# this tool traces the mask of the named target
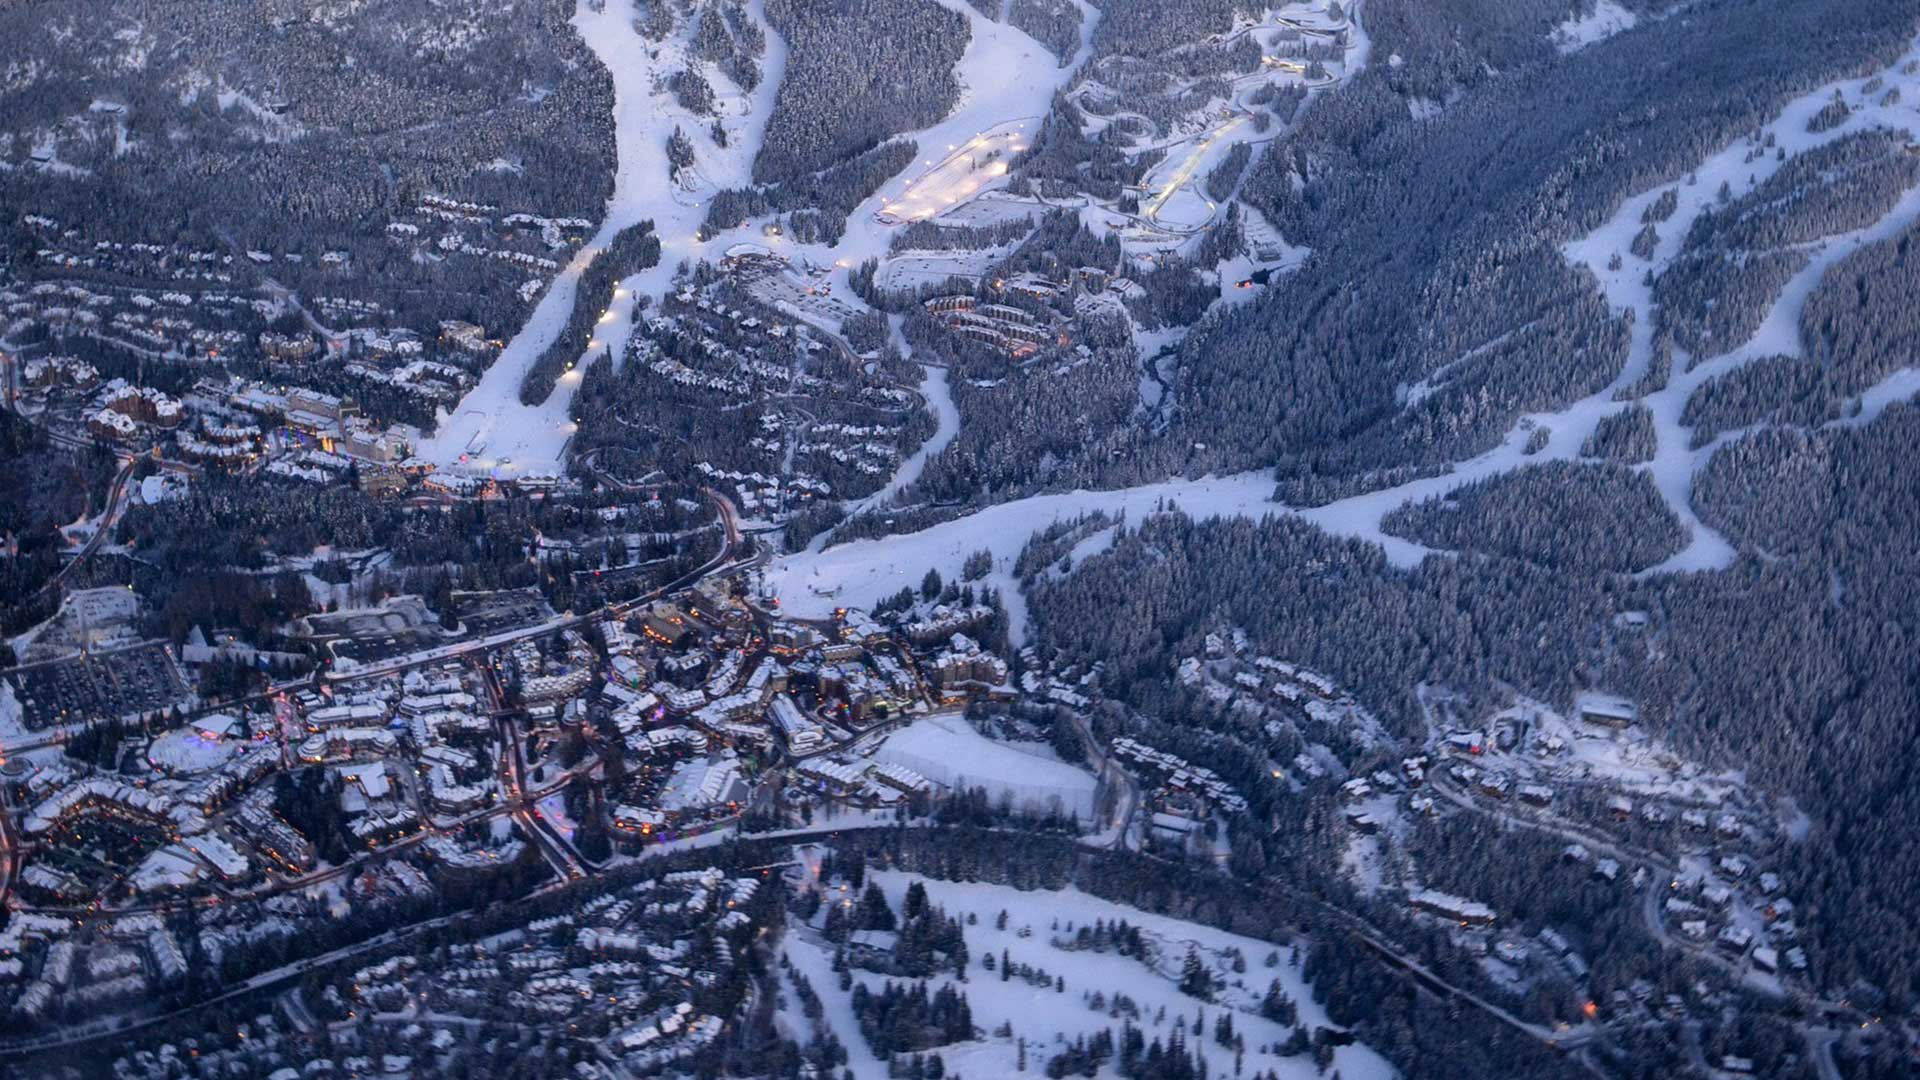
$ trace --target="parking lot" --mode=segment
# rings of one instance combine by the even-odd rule
[[[85,721],[128,717],[169,708],[185,700],[189,688],[164,642],[146,642],[130,647],[100,652],[14,669],[5,675],[21,707],[23,725],[30,731]]]

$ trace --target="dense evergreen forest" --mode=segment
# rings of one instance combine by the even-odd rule
[[[1734,442],[1716,454],[1697,483],[1702,518],[1746,552],[1730,570],[1631,580],[1615,575],[1652,555],[1621,563],[1645,528],[1612,528],[1609,505],[1579,528],[1545,528],[1533,510],[1498,509],[1508,481],[1463,496],[1460,509],[1418,508],[1404,515],[1484,553],[1476,558],[1431,557],[1409,572],[1394,571],[1372,545],[1336,540],[1292,519],[1201,523],[1166,515],[1124,528],[1110,553],[1082,562],[1068,578],[1041,577],[1030,586],[1033,613],[1048,641],[1071,657],[1102,661],[1109,691],[1152,714],[1180,715],[1167,675],[1178,658],[1199,652],[1199,635],[1221,624],[1244,627],[1261,650],[1306,664],[1352,686],[1402,738],[1424,739],[1416,686],[1435,683],[1465,694],[1473,714],[1509,700],[1515,687],[1566,709],[1580,689],[1602,688],[1635,696],[1644,722],[1682,752],[1718,767],[1747,768],[1756,783],[1802,800],[1813,820],[1806,839],[1785,851],[1792,886],[1819,915],[1807,929],[1824,986],[1867,979],[1903,1003],[1917,994],[1914,918],[1901,899],[1914,875],[1920,812],[1907,766],[1920,748],[1911,720],[1920,704],[1911,666],[1920,620],[1899,582],[1920,564],[1909,450],[1920,436],[1920,409],[1900,404],[1872,424],[1813,433],[1774,429]],[[1604,630],[1623,611],[1653,611],[1657,623],[1644,635],[1618,639]],[[1561,497],[1536,491],[1531,505],[1554,506]],[[1465,513],[1496,515],[1477,527]]]
[[[102,101],[117,104],[116,138],[63,141],[62,158],[74,170],[0,169],[0,250],[31,252],[36,245],[13,234],[26,210],[126,242],[186,243],[238,256],[249,250],[306,257],[274,266],[275,280],[294,289],[355,294],[429,319],[466,318],[488,326],[524,316],[513,292],[523,279],[458,260],[449,263],[396,256],[385,234],[388,222],[432,193],[534,214],[597,220],[613,185],[612,81],[570,26],[574,0],[456,0],[429,8],[399,0],[345,6],[330,14],[279,3],[253,11],[215,0],[13,4],[0,11],[0,35],[21,67],[0,88],[0,114],[19,133],[69,124]],[[349,283],[319,263],[320,251],[349,251],[361,272]],[[28,141],[9,139],[5,157],[23,162]]]
[[[1625,330],[1557,247],[1595,226],[1629,193],[1679,178],[1710,149],[1756,127],[1787,99],[1836,76],[1887,63],[1913,39],[1914,12],[1900,2],[1813,2],[1768,9],[1764,19],[1747,0],[1697,4],[1684,20],[1666,20],[1561,58],[1528,30],[1562,5],[1503,5],[1498,13],[1477,5],[1378,0],[1365,9],[1375,56],[1398,55],[1402,65],[1371,65],[1347,86],[1306,109],[1293,134],[1256,162],[1242,193],[1290,238],[1316,251],[1308,266],[1189,340],[1183,352],[1181,430],[1208,447],[1197,463],[1220,469],[1277,462],[1335,476],[1455,460],[1485,450],[1525,411],[1545,410],[1601,388],[1618,372],[1626,350]],[[1393,389],[1419,380],[1471,352],[1437,391],[1412,407],[1398,408]],[[1450,101],[1438,117],[1414,121],[1406,98],[1417,95]]]

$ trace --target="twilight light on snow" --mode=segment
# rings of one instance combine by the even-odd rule
[[[913,533],[856,541],[776,559],[766,578],[788,615],[824,619],[843,606],[870,607],[907,586],[917,587],[928,568],[938,569],[945,578],[957,580],[965,557],[984,548],[992,554],[994,567],[984,583],[1001,590],[1015,638],[1021,636],[1026,610],[1012,573],[1013,562],[1034,532],[1052,522],[1099,511],[1136,520],[1170,503],[1196,518],[1258,515],[1283,509],[1270,501],[1274,486],[1271,476],[1261,471],[1227,477],[1178,480],[1109,491],[1085,491],[1035,496],[993,506],[962,518]]]
[[[1617,317],[1634,311],[1629,355],[1619,376],[1603,390],[1555,412],[1523,416],[1500,445],[1440,475],[1294,512],[1332,533],[1378,542],[1395,565],[1414,566],[1429,550],[1381,531],[1381,518],[1404,503],[1445,495],[1465,484],[1550,460],[1574,460],[1602,418],[1632,406],[1615,395],[1640,381],[1652,362],[1654,327],[1652,289],[1644,280],[1650,266],[1628,253],[1646,207],[1666,189],[1678,187],[1679,208],[1666,224],[1650,265],[1655,278],[1677,257],[1692,222],[1713,203],[1723,179],[1738,195],[1770,177],[1782,164],[1771,154],[1747,160],[1751,146],[1744,138],[1719,150],[1694,169],[1695,183],[1662,183],[1625,200],[1612,218],[1565,248],[1566,258],[1591,270]],[[1915,189],[1870,227],[1818,241],[1807,266],[1780,291],[1759,329],[1747,342],[1684,370],[1688,358],[1681,353],[1666,387],[1640,398],[1653,412],[1659,443],[1654,459],[1646,465],[1665,501],[1691,535],[1686,548],[1644,574],[1720,569],[1732,564],[1736,552],[1727,540],[1701,522],[1691,505],[1692,477],[1731,432],[1697,451],[1689,448],[1690,431],[1679,422],[1687,399],[1705,381],[1764,355],[1802,355],[1797,323],[1807,298],[1828,268],[1862,246],[1897,234],[1920,218],[1920,189]],[[1795,99],[1761,132],[1791,156],[1868,127],[1883,126],[1912,134],[1920,129],[1920,119],[1909,106],[1866,105],[1834,128],[1815,134],[1807,123],[1839,90],[1856,99],[1870,77],[1900,88],[1908,101],[1920,94],[1920,76],[1902,70],[1920,55],[1917,47],[1877,75],[1835,82]],[[1863,395],[1862,404],[1884,408],[1914,377],[1900,371]],[[1529,436],[1540,427],[1550,432],[1546,447],[1533,455],[1524,452]],[[1615,254],[1623,256],[1620,270],[1607,269]]]
[[[572,22],[614,77],[618,174],[605,219],[593,241],[557,276],[533,314],[478,384],[419,449],[420,456],[444,467],[478,469],[506,475],[558,473],[573,429],[567,406],[585,371],[578,367],[561,378],[555,391],[538,406],[521,405],[517,394],[525,372],[560,334],[572,309],[577,282],[595,255],[625,226],[651,218],[663,247],[659,265],[622,281],[606,322],[597,327],[592,353],[607,348],[618,362],[632,333],[637,304],[664,296],[681,261],[717,258],[735,243],[765,240],[751,223],[699,241],[707,200],[719,189],[746,186],[785,67],[786,47],[755,0],[746,8],[769,41],[762,82],[749,97],[718,72],[713,73],[722,110],[744,123],[723,148],[714,143],[705,122],[682,109],[664,87],[691,47],[692,26],[684,26],[671,41],[656,46],[633,30],[634,0],[609,0],[600,11],[582,3]],[[1014,134],[1029,133],[1038,126],[1015,118],[1038,117],[1088,54],[1098,11],[1077,0],[1083,16],[1081,45],[1072,63],[1062,68],[1036,41],[1009,25],[987,19],[963,0],[939,0],[970,20],[971,37],[955,73],[963,85],[961,100],[942,122],[909,135],[926,147],[959,147],[1012,121]],[[879,220],[885,206],[902,198],[919,174],[917,170],[891,181],[850,215],[846,236],[833,246],[775,241],[776,254],[842,268],[885,254],[894,226]],[[669,183],[665,144],[677,125],[696,143],[695,177],[685,189]],[[830,278],[835,296],[854,305],[843,268]]]
[[[871,509],[887,507],[895,496],[919,479],[927,463],[946,449],[958,435],[961,421],[960,414],[949,389],[949,373],[946,367],[922,364],[923,378],[918,390],[936,419],[936,431],[904,460],[894,474],[882,488],[849,508],[849,516]],[[901,316],[891,316],[890,331],[895,343],[907,358],[912,359],[912,349],[900,335]]]
[[[554,280],[531,316],[476,385],[419,449],[420,456],[444,467],[464,466],[508,475],[558,473],[573,429],[567,408],[585,370],[579,366],[562,376],[554,392],[540,405],[522,405],[517,394],[525,373],[560,335],[572,311],[579,279],[600,251],[624,228],[650,218],[663,250],[658,266],[621,280],[606,318],[596,326],[590,352],[607,349],[618,364],[643,299],[649,303],[665,293],[680,261],[723,252],[729,240],[698,243],[693,236],[706,215],[705,199],[718,189],[746,184],[785,67],[786,45],[765,21],[761,0],[753,0],[746,9],[767,35],[764,79],[751,96],[743,93],[720,72],[713,72],[719,108],[741,128],[724,148],[714,143],[707,124],[678,106],[665,88],[666,78],[691,48],[692,25],[683,27],[673,40],[657,47],[635,31],[635,0],[609,0],[599,10],[582,2],[571,23],[612,75],[615,94],[614,130],[618,163],[613,194],[597,234]],[[699,180],[688,190],[669,182],[665,144],[677,125],[696,143]]]
[[[1091,773],[1047,755],[983,737],[962,716],[947,714],[924,718],[889,736],[874,757],[881,762],[902,765],[952,789],[984,788],[992,802],[1006,797],[1017,810],[1039,814],[1056,813],[1088,821],[1093,820],[1096,780]]]
[[[1299,1022],[1309,1029],[1335,1026],[1300,973],[1299,950],[1110,902],[1075,889],[1020,891],[1004,885],[947,881],[876,868],[867,873],[898,909],[910,884],[922,884],[930,901],[961,921],[972,961],[968,981],[959,984],[948,971],[929,980],[930,991],[949,984],[966,994],[976,1027],[984,1037],[939,1048],[949,1073],[973,1077],[1016,1077],[1022,1037],[1027,1042],[1028,1072],[1039,1074],[1059,1044],[1117,1026],[1105,1010],[1090,1009],[1086,995],[1123,993],[1137,1003],[1143,1036],[1166,1042],[1174,1026],[1206,1013],[1208,1036],[1185,1035],[1187,1049],[1204,1057],[1212,1076],[1232,1076],[1237,1052],[1211,1038],[1211,1025],[1227,1009],[1248,1050],[1241,1062],[1246,1075],[1273,1073],[1285,1080],[1314,1080],[1335,1071],[1348,1080],[1389,1080],[1396,1070],[1372,1048],[1357,1042],[1334,1048],[1330,1071],[1322,1071],[1309,1054],[1285,1056],[1255,1049],[1284,1043],[1290,1030],[1260,1015],[1257,1005],[1274,979],[1297,1005]],[[822,998],[822,1020],[849,1050],[849,1063],[861,1077],[886,1075],[885,1065],[872,1057],[833,967],[832,945],[810,929],[801,929],[786,941],[784,951]],[[1149,950],[1145,958],[1057,947],[1053,940],[1070,941],[1075,930],[1099,921],[1137,926]],[[1180,994],[1177,984],[1190,948],[1223,987],[1211,1004]],[[1064,990],[986,971],[979,957],[1006,957],[1064,979]],[[886,977],[857,971],[854,977],[876,992]],[[1242,956],[1245,971],[1236,971],[1232,955]],[[1012,1037],[989,1034],[1010,1027]]]
[[[822,618],[839,606],[869,606],[919,581],[929,567],[952,579],[969,553],[984,549],[992,553],[995,567],[985,583],[1002,591],[1016,640],[1022,635],[1026,609],[1010,569],[1031,534],[1055,521],[1099,511],[1136,518],[1168,500],[1196,518],[1288,512],[1335,534],[1379,544],[1393,565],[1411,569],[1432,550],[1381,530],[1382,518],[1407,502],[1445,495],[1470,482],[1550,460],[1574,460],[1601,419],[1631,405],[1615,395],[1638,382],[1652,362],[1653,317],[1634,318],[1628,359],[1611,385],[1556,412],[1524,416],[1496,448],[1457,464],[1447,473],[1305,509],[1271,503],[1272,480],[1264,473],[1153,484],[1122,490],[1041,495],[1006,503],[925,530],[801,553],[775,561],[767,580],[790,614]],[[1920,189],[1909,191],[1888,214],[1864,229],[1826,239],[1775,300],[1759,330],[1743,345],[1672,375],[1666,387],[1641,399],[1654,413],[1660,449],[1645,468],[1691,537],[1684,549],[1646,574],[1725,568],[1736,556],[1731,544],[1699,520],[1689,501],[1693,476],[1719,443],[1693,451],[1679,417],[1689,395],[1703,382],[1760,356],[1799,353],[1798,318],[1807,297],[1828,268],[1863,245],[1889,237],[1920,219]],[[1566,257],[1591,269],[1616,314],[1652,312],[1652,290],[1641,279],[1647,268],[1630,257],[1619,271],[1606,269],[1613,254],[1626,254],[1646,206],[1672,184],[1661,184],[1625,200],[1614,216],[1592,233],[1567,245]],[[1748,144],[1741,140],[1718,151],[1698,167],[1696,183],[1680,186],[1680,202],[1651,261],[1656,274],[1675,259],[1690,223],[1712,203],[1722,178],[1743,192],[1772,174],[1780,165],[1770,154],[1747,162]],[[1920,124],[1912,110],[1881,105],[1862,109],[1833,130],[1811,134],[1806,123],[1840,88],[1857,94],[1864,78],[1827,85],[1791,102],[1766,130],[1791,155],[1876,124],[1915,132]],[[1862,396],[1862,406],[1881,409],[1918,381],[1911,369],[1896,373]],[[1920,99],[1920,75],[1899,72],[1920,48],[1876,76]],[[1524,452],[1531,433],[1543,427],[1550,433],[1544,450]]]
[[[1920,685],[1900,662],[1920,541],[1920,259],[1920,1],[1574,0],[1516,25],[1509,4],[1307,0],[438,0],[307,5],[293,21],[144,3],[137,20],[73,18],[57,4],[0,6],[11,47],[0,181],[22,252],[0,276],[0,518],[0,1012],[0,1080],[43,1061],[84,1076],[365,1074],[491,1076],[510,1058],[589,1080],[691,1074],[720,1062],[836,1080],[1271,1080],[1843,1073],[1864,1052],[1920,1045],[1920,911],[1906,903],[1920,823],[1896,766],[1920,754]],[[1450,196],[1466,176],[1506,211],[1477,215]]]

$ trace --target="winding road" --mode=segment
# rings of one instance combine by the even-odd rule
[[[70,574],[83,565],[101,548],[126,509],[127,490],[138,455],[131,455],[125,458],[110,487],[106,506],[99,516],[93,533],[73,558],[40,588],[31,599],[37,599],[51,591],[58,590]]]

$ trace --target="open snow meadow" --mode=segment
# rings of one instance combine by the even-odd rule
[[[942,881],[894,871],[869,871],[897,909],[910,883],[922,883],[932,904],[961,919],[971,959],[965,983],[946,973],[928,981],[932,988],[951,985],[966,992],[975,1026],[988,1036],[940,1048],[948,1073],[973,1078],[1042,1073],[1047,1060],[1072,1041],[1131,1022],[1148,1040],[1164,1044],[1176,1037],[1204,1056],[1212,1076],[1273,1074],[1286,1080],[1306,1080],[1334,1073],[1351,1080],[1388,1080],[1396,1071],[1374,1051],[1360,1042],[1335,1048],[1330,1071],[1318,1070],[1310,1054],[1281,1055],[1271,1051],[1287,1038],[1291,1029],[1261,1017],[1258,1006],[1275,978],[1298,1007],[1298,1021],[1310,1029],[1331,1025],[1299,971],[1300,951],[1141,911],[1070,889],[1022,891],[1006,886]],[[849,1049],[849,1066],[861,1078],[885,1076],[886,1066],[866,1050],[849,999],[832,968],[833,948],[812,929],[801,927],[790,933],[784,952],[822,997],[823,1021]],[[1127,922],[1140,930],[1149,954],[1141,959],[1073,947],[1075,933],[1098,922]],[[1178,986],[1190,949],[1222,988],[1211,1003],[1181,994]],[[1228,1012],[1245,1053],[1215,1040],[1219,1020]],[[1032,978],[985,969],[982,959],[991,954],[998,969],[1008,960],[1037,970]],[[853,977],[878,992],[886,977],[857,971]],[[805,1018],[787,1015],[784,1022],[801,1026]]]
[[[1055,814],[1089,822],[1094,819],[1095,777],[1085,770],[1061,761],[1041,744],[1015,745],[982,737],[961,715],[942,715],[918,720],[888,737],[873,757],[880,762],[901,765],[953,790],[983,788],[994,803],[1004,800],[1020,810],[1038,816]]]

